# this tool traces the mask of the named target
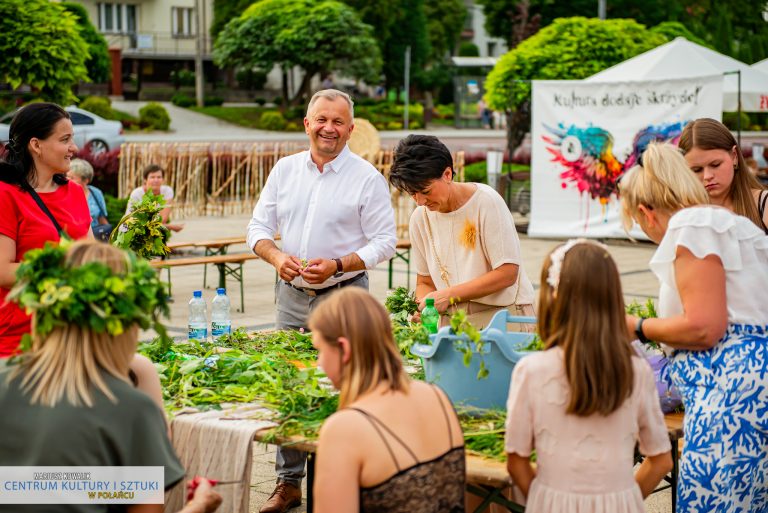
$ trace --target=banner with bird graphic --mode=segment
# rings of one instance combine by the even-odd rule
[[[628,238],[621,224],[618,196],[618,182],[623,173],[641,162],[642,153],[651,141],[665,141],[675,145],[684,127],[690,121],[704,116],[720,120],[722,113],[722,75],[678,80],[632,82],[603,84],[578,81],[534,81],[532,92],[531,210],[528,234],[537,237],[567,237]],[[646,238],[636,227],[631,233],[634,238]]]

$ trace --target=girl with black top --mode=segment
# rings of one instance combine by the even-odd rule
[[[464,512],[465,458],[462,432],[456,414],[444,393],[433,385],[410,380],[404,371],[400,355],[394,341],[389,317],[384,308],[366,290],[350,287],[338,291],[317,307],[309,321],[315,347],[319,350],[318,363],[340,393],[339,411],[326,420],[320,432],[317,456],[317,476],[314,487],[315,513],[332,512]]]

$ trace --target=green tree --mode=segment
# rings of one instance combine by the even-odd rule
[[[111,76],[111,63],[108,50],[108,46],[104,36],[99,33],[90,21],[86,9],[80,4],[68,2],[62,2],[60,5],[67,11],[74,15],[79,28],[80,35],[88,46],[90,55],[85,64],[88,71],[88,76],[91,81],[95,83],[104,83],[109,81]]]
[[[213,18],[210,29],[210,35],[215,39],[224,28],[229,21],[240,16],[255,0],[214,0],[213,9]]]
[[[387,87],[400,87],[404,82],[404,58],[406,49],[409,45],[411,49],[411,70],[417,70],[423,68],[429,60],[431,49],[426,29],[427,25],[424,9],[424,0],[402,0],[399,14],[399,19],[391,29],[389,37],[385,43],[383,51],[384,64],[383,69],[386,81]]]
[[[219,66],[230,66],[241,69],[257,69],[270,70],[276,64],[285,70],[297,65],[305,71],[299,90],[291,101],[293,105],[298,104],[304,96],[308,96],[312,78],[320,73],[335,71],[369,81],[377,81],[381,67],[381,58],[370,26],[363,23],[351,7],[333,0],[316,2],[311,0],[263,0],[250,6],[241,16],[230,21],[219,35],[214,46],[214,59]]]
[[[667,21],[650,28],[650,31],[664,36],[666,40],[671,41],[678,37],[682,37],[694,43],[711,48],[713,47],[705,40],[694,34],[680,22],[672,21]]]
[[[486,100],[491,109],[507,112],[508,118],[508,144],[511,151],[519,145],[530,126],[530,108],[531,79],[582,79],[666,42],[666,38],[662,35],[651,31],[632,20],[604,20],[575,17],[559,19],[524,41],[502,57],[488,76],[486,83]]]
[[[424,0],[424,11],[427,22],[426,28],[431,50],[430,61],[441,61],[448,55],[452,54],[459,39],[467,14],[467,10],[462,0]]]
[[[44,99],[65,104],[75,98],[71,88],[81,81],[89,79],[85,63],[89,55],[88,46],[81,36],[74,16],[55,3],[45,0],[2,0],[0,6],[0,82],[9,83],[14,89],[25,83],[40,93]]]

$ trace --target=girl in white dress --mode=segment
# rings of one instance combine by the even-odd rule
[[[618,269],[604,245],[577,238],[559,246],[546,258],[542,272],[539,305],[538,331],[547,350],[524,357],[514,369],[507,408],[506,447],[509,473],[517,486],[527,498],[526,513],[639,513],[644,511],[643,500],[672,468],[671,447],[660,406],[651,368],[633,352],[625,326],[623,299]],[[636,442],[646,458],[637,471],[633,471]],[[535,469],[529,461],[534,449],[537,457]]]

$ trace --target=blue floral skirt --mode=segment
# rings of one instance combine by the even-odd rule
[[[685,408],[684,427],[684,449],[680,464],[677,511],[681,513],[768,513],[768,326],[731,324],[726,333],[713,349],[702,351],[677,350],[671,357],[669,370],[675,385],[682,395]]]

